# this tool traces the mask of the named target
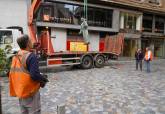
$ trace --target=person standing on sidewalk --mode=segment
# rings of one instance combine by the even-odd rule
[[[136,66],[136,70],[138,70],[138,66],[140,66],[140,70],[142,71],[142,65],[143,55],[143,51],[142,53],[141,49],[139,49],[135,52]]]
[[[144,59],[146,64],[146,70],[149,74],[151,71],[150,66],[151,68],[150,64],[150,60],[151,62],[153,58],[152,54],[152,52],[147,46],[146,51]]]
[[[11,67],[9,74],[9,80],[10,96],[19,98],[19,102],[21,110],[21,114],[41,114],[40,93],[39,91],[40,87],[45,87],[46,82],[48,82],[47,78],[40,74],[38,62],[37,57],[35,54],[30,52],[30,50],[32,47],[32,43],[28,35],[23,35],[17,39],[17,42],[20,48],[19,52],[13,57]]]

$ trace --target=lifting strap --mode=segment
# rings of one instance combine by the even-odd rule
[[[88,12],[87,9],[88,11],[87,4],[87,0],[84,0],[84,17],[87,21],[88,17]]]

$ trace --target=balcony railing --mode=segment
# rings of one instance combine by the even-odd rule
[[[142,31],[145,32],[152,32],[152,28],[143,28]]]
[[[155,29],[155,33],[164,33],[164,30],[159,29]]]
[[[128,29],[120,29],[120,32],[125,33],[131,33],[136,34],[140,34],[142,32],[140,30]]]

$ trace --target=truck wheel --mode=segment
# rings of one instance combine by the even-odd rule
[[[84,56],[82,59],[81,63],[81,67],[84,69],[89,69],[93,67],[93,58],[89,56]]]
[[[104,66],[105,62],[104,56],[100,55],[97,55],[99,56],[96,56],[95,61],[94,60],[95,66],[96,68],[100,68]]]

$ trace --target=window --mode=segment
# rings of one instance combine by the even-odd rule
[[[143,16],[143,32],[152,32],[152,27],[153,19],[153,15],[145,14]]]
[[[113,11],[111,10],[101,9],[97,8],[99,9],[93,8],[89,8],[88,18],[88,22],[89,26],[96,26],[101,27],[112,28],[112,17]]]
[[[164,27],[165,23],[165,19],[162,17],[156,17],[155,26],[155,32],[158,33],[164,33],[164,29],[165,29]]]
[[[84,17],[84,10],[83,6],[79,5],[70,4],[62,3],[54,3],[52,4],[54,8],[53,20],[50,20],[56,23],[69,24],[80,25],[81,23],[81,17]],[[112,28],[112,24],[113,10],[104,9],[92,7],[88,7],[88,22],[89,26],[104,27],[108,28]],[[45,8],[44,12],[46,13],[43,14],[50,14],[46,12],[51,12],[50,11],[50,9],[47,9]],[[38,16],[43,17],[42,15],[42,13]],[[43,6],[43,7],[47,7],[45,6],[47,5]]]
[[[1,30],[0,33],[0,44],[9,44],[13,42],[13,40],[12,31]]]
[[[41,7],[39,11],[38,10],[39,16],[38,15],[37,20],[39,20],[42,21],[40,20],[45,21],[50,21],[51,19],[54,15],[54,10],[52,5],[43,5],[45,6]]]
[[[57,23],[72,24],[78,25],[80,23],[81,15],[83,15],[83,7],[76,5],[69,4],[55,3],[55,15],[54,13],[55,19],[53,20]]]
[[[134,14],[128,13],[124,13],[124,27],[125,29],[129,29],[136,30],[136,26],[137,16]]]
[[[46,6],[43,10],[43,20],[45,21],[49,21],[51,16],[51,8],[47,7]]]

